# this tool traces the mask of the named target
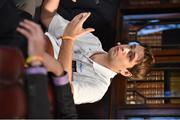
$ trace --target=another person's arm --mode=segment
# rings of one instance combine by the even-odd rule
[[[38,25],[30,21],[26,20],[20,23],[20,27],[17,28],[17,31],[24,35],[28,40],[28,54],[30,58],[31,56],[31,60],[27,60],[30,66],[26,71],[26,85],[28,96],[28,117],[31,118],[50,118],[50,113],[48,97],[48,87],[47,83],[48,83],[47,75],[47,71],[46,68],[49,70],[54,74],[52,76],[55,87],[55,94],[57,106],[57,118],[77,118],[76,108],[75,107],[69,83],[67,73],[61,68],[63,68],[61,64],[49,55],[45,54],[45,50],[44,48],[45,42],[42,31]],[[47,66],[45,67],[47,68],[43,67],[43,66]]]
[[[20,24],[17,30],[19,32],[27,38],[28,42],[28,55],[27,62],[29,66],[26,70],[25,79],[25,87],[27,92],[28,110],[28,118],[51,118],[48,97],[47,92],[48,94],[48,84],[47,71],[43,66],[43,59],[45,40],[44,42],[43,34],[39,26],[32,22],[27,20],[22,21],[24,22],[20,22]]]

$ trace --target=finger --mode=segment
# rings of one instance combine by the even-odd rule
[[[85,33],[89,32],[87,33],[93,32],[96,30],[93,28],[88,28],[84,29]]]
[[[91,14],[89,11],[88,13],[84,14],[83,15],[79,21],[79,23],[77,24],[83,25],[83,24]]]
[[[24,22],[24,24],[28,27],[26,28],[32,32],[37,33],[38,32],[42,32],[42,30],[40,26],[41,25],[39,25],[32,21],[28,20],[25,19]]]
[[[77,15],[69,22],[72,23],[77,24],[81,19],[84,15],[85,14],[87,13],[81,13]]]
[[[23,21],[19,23],[19,25],[20,27],[25,29],[32,33],[32,31],[35,29],[30,25],[28,24]]]
[[[84,31],[80,34],[78,35],[76,39],[79,37],[91,32],[95,31],[95,29],[93,28],[88,28],[84,29]]]
[[[23,28],[17,27],[17,29],[16,30],[27,38],[27,39],[31,37],[31,36],[30,32]]]
[[[32,21],[25,19],[24,22],[30,26],[35,27],[33,28],[38,28],[39,30],[40,26],[40,25]]]

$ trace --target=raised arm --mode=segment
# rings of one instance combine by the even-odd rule
[[[44,26],[48,28],[49,25],[54,15],[55,15],[59,5],[60,1],[61,0],[44,0],[44,1],[42,5],[41,14],[41,20],[44,25]]]
[[[82,13],[78,15],[73,18],[73,20],[71,20],[65,29],[64,33],[62,37],[62,44],[60,49],[60,53],[59,54],[58,59],[62,64],[64,68],[64,70],[68,72],[69,80],[71,81],[69,81],[71,84],[72,80],[72,58],[73,46],[76,39],[81,36],[87,33],[94,31],[94,29],[93,28],[89,28],[83,29],[83,24],[90,15],[90,13]]]

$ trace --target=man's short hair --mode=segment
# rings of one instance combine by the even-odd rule
[[[151,68],[154,63],[155,59],[154,61],[154,57],[150,49],[150,47],[149,47],[145,44],[138,42],[138,44],[144,47],[144,57],[138,61],[138,64],[137,64],[131,68],[127,69],[129,70],[130,73],[131,71],[132,76],[129,78],[133,79],[137,79],[135,80],[140,79],[144,79],[148,73],[149,73]]]

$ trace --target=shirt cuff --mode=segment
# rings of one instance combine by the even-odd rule
[[[68,75],[66,71],[65,74],[62,76],[58,77],[52,76],[53,82],[55,86],[60,86],[65,85],[69,82],[68,79]]]
[[[26,73],[29,74],[42,74],[46,75],[47,74],[47,70],[43,67],[38,67],[40,66],[36,67],[31,67],[26,69]]]

